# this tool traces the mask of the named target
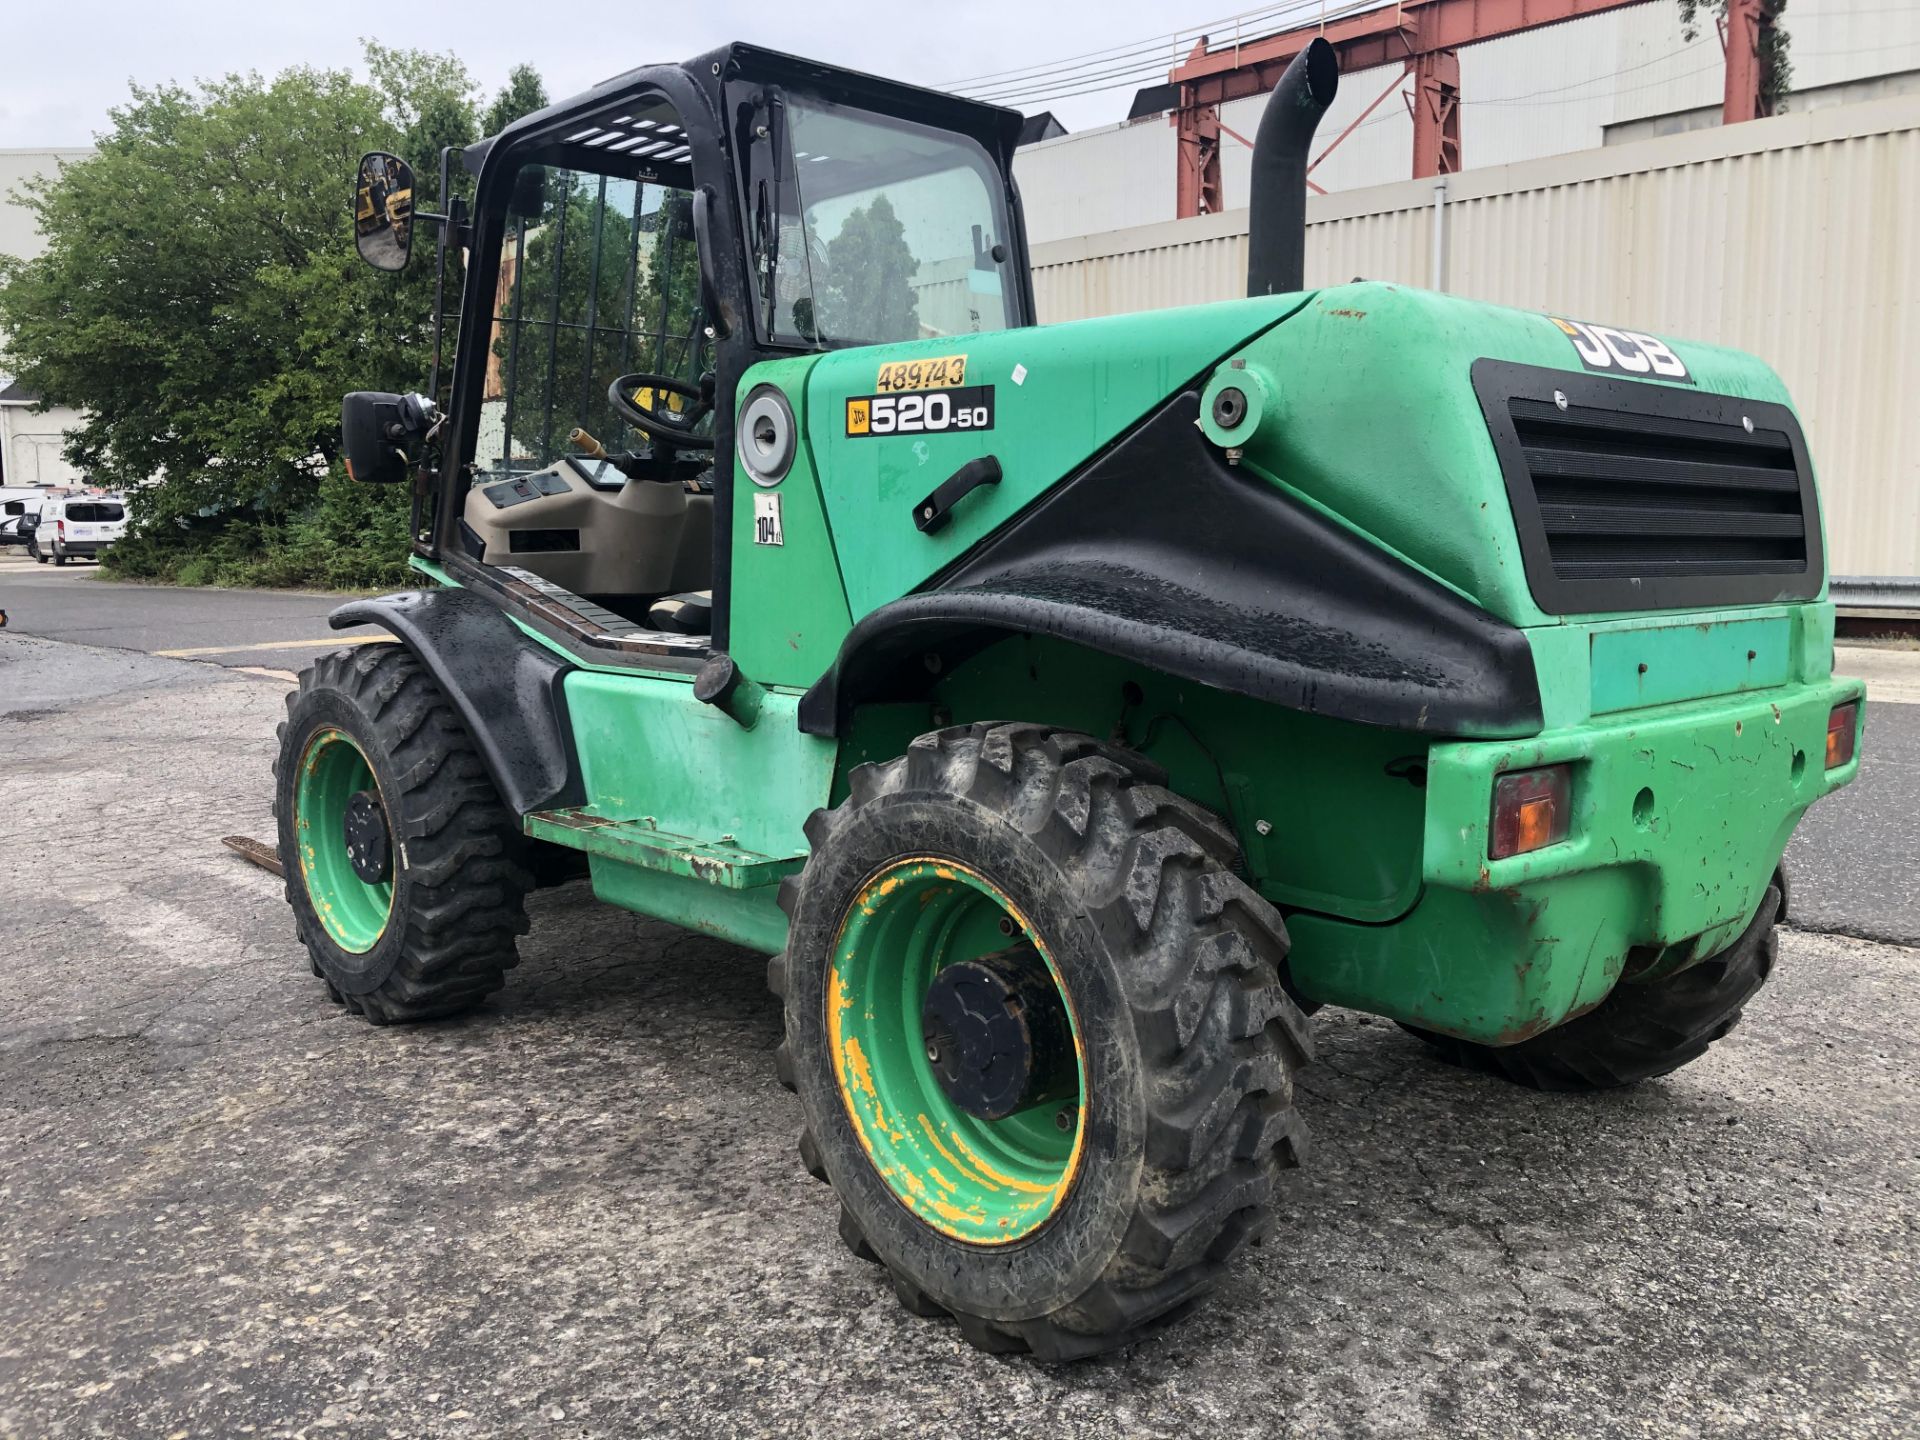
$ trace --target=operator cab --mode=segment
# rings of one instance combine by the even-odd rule
[[[705,637],[713,566],[713,353],[701,297],[688,145],[674,109],[656,102],[574,129],[526,152],[508,184],[484,357],[484,379],[458,535],[465,554],[611,630]]]
[[[455,381],[441,440],[440,492],[417,530],[417,552],[474,568],[471,580],[594,646],[698,656],[725,643],[735,408],[739,378],[756,361],[835,348],[994,330],[1032,322],[1031,290],[1008,172],[1017,115],[736,45],[685,65],[638,69],[468,147],[460,159],[478,178],[471,216],[436,217],[468,254]],[[412,185],[390,156],[368,156],[354,213],[363,256],[385,269],[404,264],[413,210],[389,228],[378,196]]]

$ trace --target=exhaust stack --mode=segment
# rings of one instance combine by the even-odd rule
[[[1304,289],[1304,233],[1308,150],[1318,124],[1337,93],[1339,68],[1333,45],[1317,36],[1290,64],[1271,95],[1257,131],[1252,160],[1249,230],[1248,294],[1255,297]]]

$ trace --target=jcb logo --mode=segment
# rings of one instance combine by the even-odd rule
[[[1591,371],[1695,383],[1685,364],[1667,344],[1651,335],[1554,317],[1548,317],[1571,341],[1583,365]]]

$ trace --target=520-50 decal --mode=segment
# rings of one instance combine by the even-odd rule
[[[846,435],[851,438],[877,436],[987,430],[994,427],[994,395],[992,386],[973,386],[913,392],[850,397],[846,403]]]

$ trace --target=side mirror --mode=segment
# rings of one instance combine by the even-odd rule
[[[414,173],[409,163],[387,152],[372,152],[362,157],[359,166],[355,201],[355,242],[360,257],[375,268],[386,271],[402,270],[410,257],[413,210]]]
[[[386,484],[404,483],[408,479],[409,463],[403,441],[408,433],[401,396],[384,392],[354,392],[345,396],[342,406],[342,446],[349,478],[363,483]]]

